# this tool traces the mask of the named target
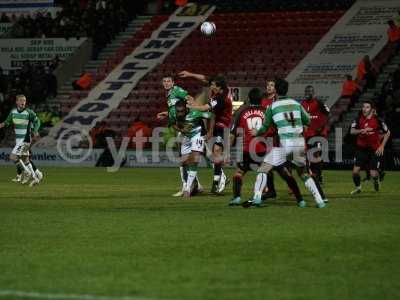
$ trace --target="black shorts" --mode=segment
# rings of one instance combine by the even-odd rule
[[[381,157],[377,156],[374,150],[370,149],[357,149],[354,160],[354,164],[356,167],[360,167],[365,169],[368,170],[378,170],[380,169],[381,161]]]
[[[242,162],[237,163],[237,167],[243,172],[254,171],[256,170],[258,166],[260,166],[264,159],[266,155],[266,152],[258,153],[254,153],[253,157],[252,158],[249,152],[243,152],[243,158]]]
[[[218,127],[214,127],[213,134],[213,135],[215,139],[214,144],[218,145],[219,146],[223,147],[224,141],[224,129],[226,128]]]

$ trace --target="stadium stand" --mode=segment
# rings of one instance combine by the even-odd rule
[[[281,1],[273,0],[248,0],[244,1],[240,0],[201,0],[195,2],[202,4],[207,4],[216,5],[216,12],[219,13],[233,12],[240,13],[251,12],[286,11],[303,11],[310,10],[308,11],[329,10],[340,10],[347,9],[356,1],[352,0],[337,0],[339,1],[323,0],[304,1],[292,0]],[[169,5],[168,8],[174,8],[173,6]]]
[[[209,40],[196,31],[187,37],[167,58],[164,62],[147,75],[121,104],[105,120],[109,127],[121,136],[125,136],[133,119],[139,115],[143,122],[156,126],[161,124],[155,119],[156,113],[165,108],[165,96],[160,84],[160,80],[164,74],[175,74],[184,69],[206,74],[223,73],[231,86],[263,86],[265,78],[278,76],[285,77],[301,60],[354,2],[346,0],[338,1],[319,1],[303,3],[298,1],[285,1],[283,5],[278,1],[222,1],[217,1],[217,12],[210,16],[209,20],[218,24],[217,34]],[[85,98],[89,91],[74,91],[71,85],[83,72],[90,72],[94,80],[93,87],[108,75],[113,69],[163,22],[167,19],[169,15],[159,15],[151,17],[140,16],[129,24],[127,29],[102,51],[96,60],[89,61],[81,73],[77,74],[62,86],[53,104],[61,106],[61,115],[65,116],[80,100]],[[343,115],[350,107],[350,103],[342,98],[332,109],[331,125],[336,124],[344,119]],[[196,81],[185,80],[184,87],[195,95],[202,90]],[[384,50],[373,62],[380,67],[388,58]],[[209,3],[206,1],[197,1],[201,3]],[[358,109],[357,103],[353,110]],[[281,50],[283,45],[286,50]]]
[[[374,60],[373,63],[379,71],[375,87],[369,89],[365,89],[356,103],[351,103],[350,99],[339,99],[331,109],[330,123],[331,127],[342,128],[346,135],[351,124],[361,109],[363,100],[372,100],[377,105],[377,113],[385,119],[392,132],[393,146],[398,149],[400,148],[400,138],[399,134],[400,130],[400,87],[398,83],[400,75],[400,55],[396,55],[392,58],[393,48],[388,44]],[[335,146],[335,134],[332,130],[329,137],[329,145],[332,150]]]
[[[167,58],[164,62],[147,75],[131,93],[128,98],[123,100],[118,108],[111,113],[106,120],[116,132],[120,132],[123,136],[127,131],[131,121],[135,116],[140,115],[143,121],[154,126],[159,125],[155,118],[157,112],[165,108],[165,96],[160,84],[160,80],[164,74],[177,74],[180,70],[188,69],[209,75],[218,73],[222,73],[226,76],[230,86],[263,86],[266,77],[281,76],[285,77],[313,47],[337,20],[343,14],[344,10],[331,10],[329,11],[302,11],[280,12],[240,13],[215,13],[208,19],[218,24],[217,34],[209,40],[196,31],[187,37]],[[185,80],[184,87],[194,95],[201,91],[201,86],[195,81]],[[153,17],[151,24],[165,20],[166,16]],[[281,45],[293,45],[286,51],[278,50]],[[272,47],[265,47],[265,45],[275,45]]]
[[[148,17],[136,16],[142,11],[146,1],[128,1],[124,0],[112,1],[86,1],[73,0],[69,1],[56,1],[56,4],[62,8],[53,19],[49,14],[23,15],[19,17],[13,16],[8,17],[4,14],[0,16],[0,20],[14,24],[10,32],[2,38],[89,37],[94,41],[93,52],[93,58],[82,69],[82,73],[89,72],[93,75],[94,85],[104,77],[123,58],[122,54],[132,50],[137,41],[129,39],[148,21]],[[24,93],[38,113],[50,108],[55,115],[61,116],[71,109],[87,92],[73,92],[70,84],[82,74],[77,74],[57,91],[57,80],[52,72],[62,63],[56,56],[48,67],[41,65],[33,65],[27,60],[21,69],[12,70],[7,73],[0,70],[0,119],[3,120],[14,104],[14,98],[17,93]],[[2,142],[3,146],[12,145],[12,131],[8,130],[5,138]],[[120,46],[129,40],[129,43],[125,48]],[[109,23],[111,17],[114,21]]]

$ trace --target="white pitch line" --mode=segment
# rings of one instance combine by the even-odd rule
[[[130,296],[119,297],[103,296],[92,295],[86,294],[78,295],[80,294],[51,294],[36,292],[30,292],[14,290],[0,290],[0,298],[13,296],[14,297],[33,299],[37,299],[60,300],[155,300],[150,298]]]

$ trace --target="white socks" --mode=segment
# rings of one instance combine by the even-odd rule
[[[261,198],[262,193],[264,190],[267,184],[267,174],[265,173],[258,173],[255,184],[254,189],[254,198]]]
[[[36,174],[35,171],[34,171],[31,163],[29,163],[25,166],[28,168],[30,174],[31,174],[34,179],[38,179]]]
[[[194,181],[195,180],[197,175],[197,171],[188,171],[188,179],[186,183],[186,187],[185,190],[189,192],[191,192],[192,185]]]
[[[310,177],[305,181],[305,185],[310,192],[313,196],[316,203],[318,204],[323,203],[323,200],[313,179]]]
[[[20,158],[19,163],[23,168],[25,172],[30,173],[30,171],[27,166],[23,163],[21,159]]]

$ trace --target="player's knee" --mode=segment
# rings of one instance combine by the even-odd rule
[[[200,153],[201,152],[193,151],[190,156],[189,161],[192,164],[198,164],[200,160]]]
[[[358,175],[360,175],[360,168],[358,167],[354,167],[356,168],[353,168],[352,174],[353,176]]]
[[[213,154],[216,155],[222,155],[223,151],[223,148],[221,144],[216,143],[215,145],[214,143],[213,150]]]
[[[268,164],[263,163],[263,164],[260,165],[257,170],[258,173],[268,173],[272,168],[272,166]]]
[[[371,177],[378,177],[379,175],[378,171],[376,170],[370,170]]]
[[[236,170],[236,171],[233,177],[236,178],[242,179],[241,178],[243,177],[244,173],[242,170]]]
[[[183,155],[180,157],[181,163],[181,165],[184,166],[188,165],[189,161],[189,155]]]

